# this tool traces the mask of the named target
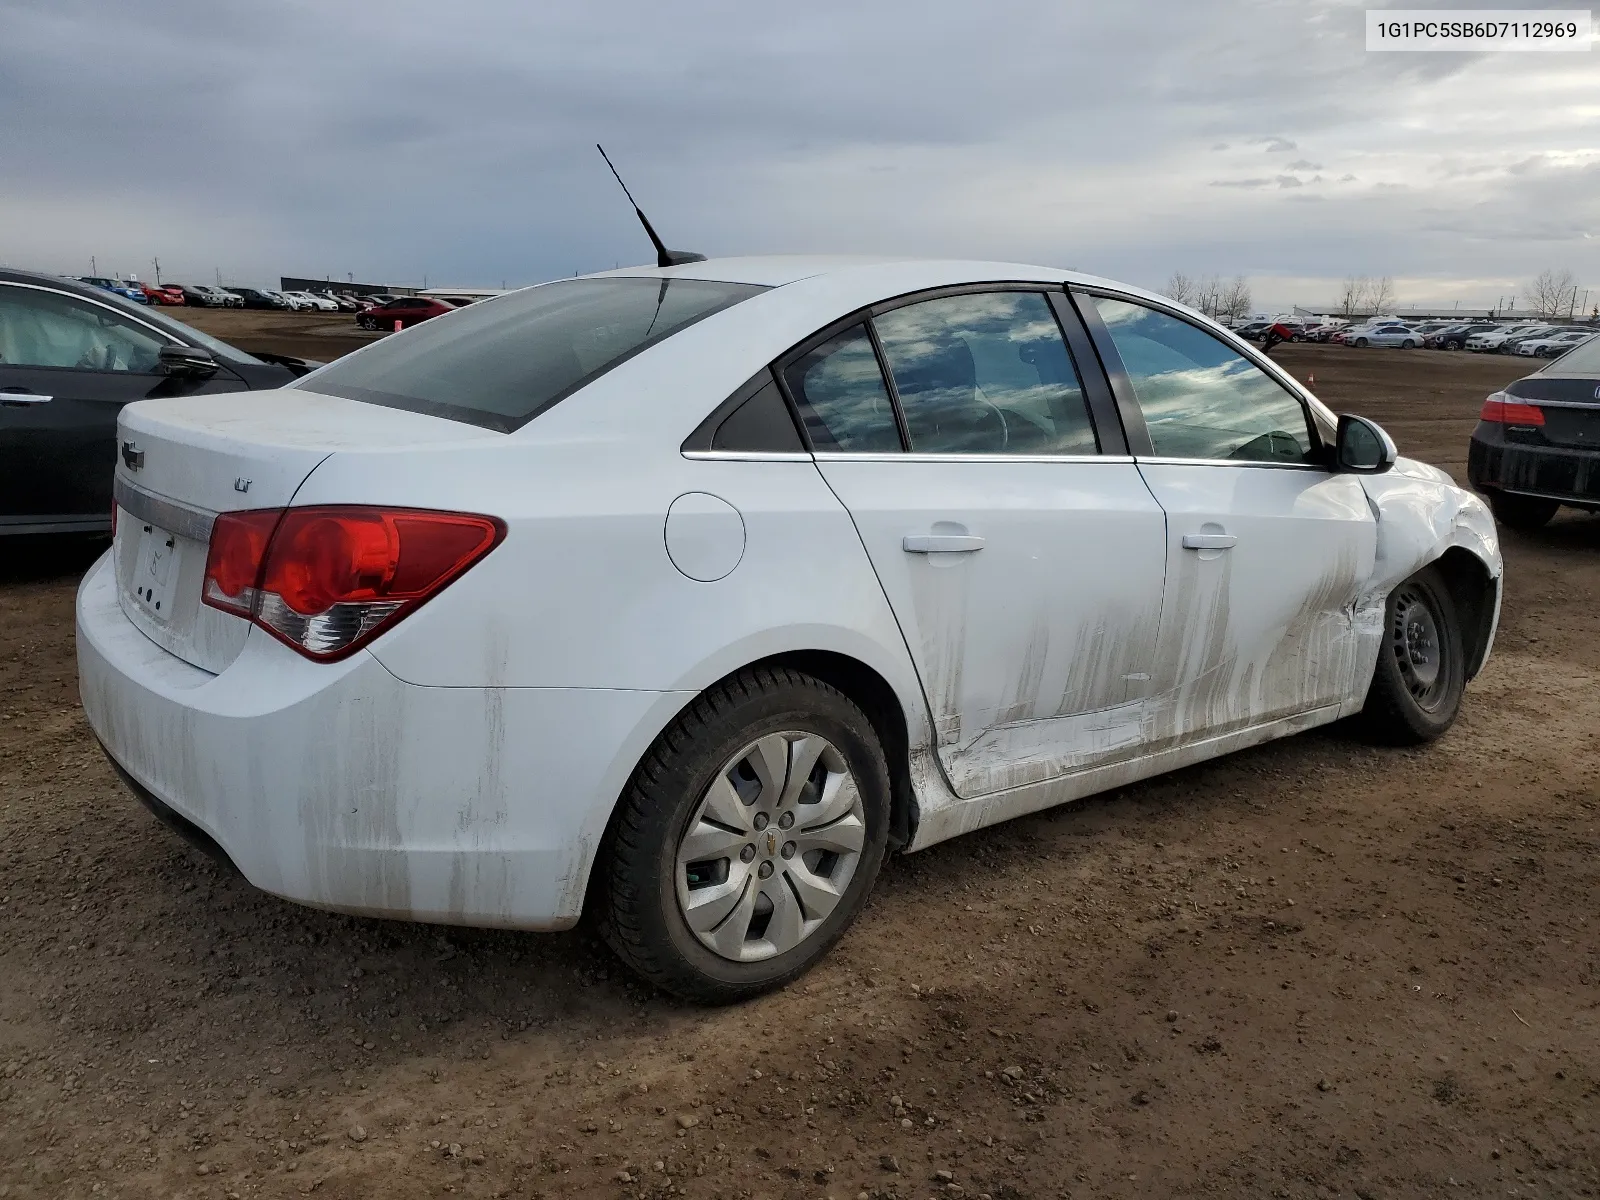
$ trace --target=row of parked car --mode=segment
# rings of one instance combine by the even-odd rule
[[[79,281],[117,294],[135,303],[149,305],[270,309],[296,311],[363,312],[396,299],[388,294],[362,295],[330,289],[318,291],[290,291],[234,286],[227,288],[201,284],[156,284],[143,281],[93,276],[77,277]]]
[[[1426,321],[1410,323],[1398,318],[1375,318],[1357,326],[1342,321],[1310,322],[1283,317],[1273,321],[1252,321],[1234,329],[1235,334],[1258,341],[1274,323],[1290,329],[1293,341],[1333,343],[1363,348],[1371,346],[1410,349],[1419,347],[1517,355],[1526,357],[1555,358],[1596,336],[1596,328],[1540,323]]]

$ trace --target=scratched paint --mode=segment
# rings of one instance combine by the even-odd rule
[[[1465,549],[1483,564],[1497,584],[1503,569],[1493,520],[1484,504],[1433,467],[1402,458],[1392,471],[1380,476],[1340,477],[1338,495],[1313,497],[1324,513],[1339,511],[1357,526],[1357,504],[1372,518],[1365,534],[1336,540],[1323,559],[1285,560],[1297,548],[1282,541],[1273,546],[1279,571],[1301,570],[1302,586],[1286,595],[1269,593],[1270,574],[1253,576],[1227,555],[1211,559],[1174,554],[1169,587],[1188,607],[1168,599],[1157,644],[1156,683],[1144,701],[1054,725],[1050,731],[1063,739],[1053,746],[1018,736],[1025,725],[1000,727],[956,756],[930,757],[926,747],[913,747],[911,775],[920,814],[912,851],[989,824],[1060,804],[1338,719],[1361,709],[1385,632],[1386,599],[1394,586],[1453,548]],[[962,795],[961,787],[982,778],[998,785],[982,795]]]

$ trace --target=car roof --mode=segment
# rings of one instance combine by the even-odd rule
[[[1057,282],[1076,277],[1070,272],[1020,263],[859,255],[778,255],[718,258],[664,268],[641,266],[596,273],[595,277],[676,277],[777,287],[823,276],[847,276],[888,280],[908,274],[923,275],[933,270],[955,279],[969,277],[974,281],[1012,279]]]
[[[47,286],[55,289],[88,297],[99,301],[103,299],[104,289],[84,282],[76,277],[67,277],[16,269],[0,267],[0,282],[4,282]]]
[[[1103,287],[1189,312],[1211,325],[1211,319],[1160,294],[1114,280],[1079,271],[1003,261],[872,256],[785,255],[718,258],[664,268],[639,266],[595,273],[583,278],[677,278],[750,284],[791,293],[799,303],[801,295],[837,305],[839,315],[901,295],[943,287],[994,282],[1028,282]]]

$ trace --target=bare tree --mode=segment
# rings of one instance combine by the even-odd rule
[[[1374,315],[1380,315],[1395,305],[1396,297],[1392,278],[1388,276],[1365,279],[1365,288],[1361,306]]]
[[[1207,274],[1200,277],[1195,284],[1195,297],[1192,305],[1208,316],[1215,318],[1219,314],[1222,289],[1220,278],[1215,274]]]
[[[1195,282],[1186,274],[1180,271],[1174,271],[1170,277],[1166,286],[1165,295],[1178,303],[1192,306],[1195,298]]]
[[[1368,279],[1363,276],[1350,276],[1345,278],[1342,284],[1338,303],[1342,315],[1349,319],[1361,307],[1362,301],[1368,286]]]
[[[1236,321],[1249,314],[1252,301],[1251,289],[1245,277],[1238,274],[1222,288],[1219,303],[1219,311],[1231,321]]]
[[[1557,317],[1563,308],[1568,306],[1570,297],[1575,296],[1576,280],[1571,270],[1546,269],[1539,274],[1528,288],[1528,297],[1531,306],[1538,315],[1549,318]]]

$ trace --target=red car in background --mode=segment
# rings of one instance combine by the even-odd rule
[[[180,306],[186,303],[182,289],[174,285],[157,285],[142,281],[129,286],[138,286],[144,294],[148,303],[175,306]]]
[[[399,297],[362,312],[357,317],[357,323],[361,328],[373,330],[394,330],[397,321],[403,328],[456,310],[456,306],[444,301],[423,297]]]

